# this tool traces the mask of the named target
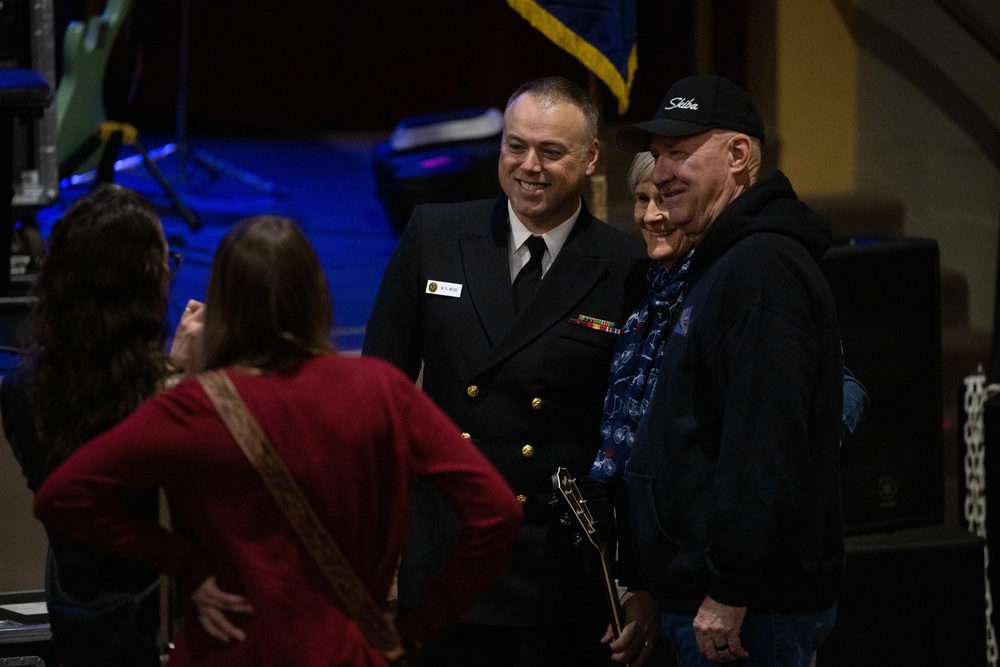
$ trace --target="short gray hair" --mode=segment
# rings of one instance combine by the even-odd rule
[[[635,154],[626,176],[626,183],[629,195],[634,199],[636,190],[640,183],[650,179],[654,167],[655,161],[649,150]]]

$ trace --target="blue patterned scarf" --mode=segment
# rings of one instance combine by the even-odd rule
[[[632,444],[642,415],[656,386],[666,329],[682,299],[682,291],[694,247],[667,271],[659,261],[653,261],[647,274],[647,291],[642,301],[624,325],[614,349],[608,387],[600,426],[603,443],[592,466],[590,477],[603,482],[628,481],[628,465]]]

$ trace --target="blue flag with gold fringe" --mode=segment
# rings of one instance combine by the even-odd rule
[[[623,114],[628,108],[630,92],[637,64],[636,43],[636,0],[507,0],[508,4],[532,25],[558,46],[574,56],[607,85],[618,100],[618,113]]]

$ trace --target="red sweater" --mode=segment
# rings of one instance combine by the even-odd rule
[[[50,476],[37,494],[34,509],[39,519],[66,533],[122,557],[140,560],[179,580],[186,595],[213,574],[222,590],[246,595],[255,613],[230,618],[248,633],[245,642],[221,643],[203,631],[190,604],[169,663],[173,667],[192,665],[385,665],[381,655],[370,647],[357,625],[343,614],[332,591],[257,474],[226,429],[197,381],[192,378],[146,402],[122,423],[81,448]],[[464,439],[444,414],[394,367],[379,360],[332,355],[308,361],[292,376],[256,376],[229,369],[234,384],[339,546],[375,599],[384,601],[406,536],[408,494],[415,478],[430,484],[447,500],[465,526],[442,569],[414,613],[399,619],[398,629],[403,638],[424,641],[444,631],[496,579],[515,545],[522,514],[512,490],[474,445]],[[173,533],[129,512],[118,498],[121,489],[163,486],[170,504]]]

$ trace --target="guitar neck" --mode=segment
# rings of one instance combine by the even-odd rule
[[[619,601],[618,590],[611,573],[607,558],[605,553],[601,550],[600,557],[602,570],[603,590],[604,597],[609,613],[610,621],[614,636],[616,639],[621,636],[624,624],[624,618],[622,609]]]
[[[616,639],[621,635],[623,628],[623,614],[619,601],[617,588],[608,561],[606,548],[595,527],[595,522],[575,482],[565,468],[559,467],[552,476],[553,486],[562,496],[568,507],[569,513],[583,532],[583,535],[595,549],[600,561],[602,572],[602,591],[609,614],[611,626]]]

